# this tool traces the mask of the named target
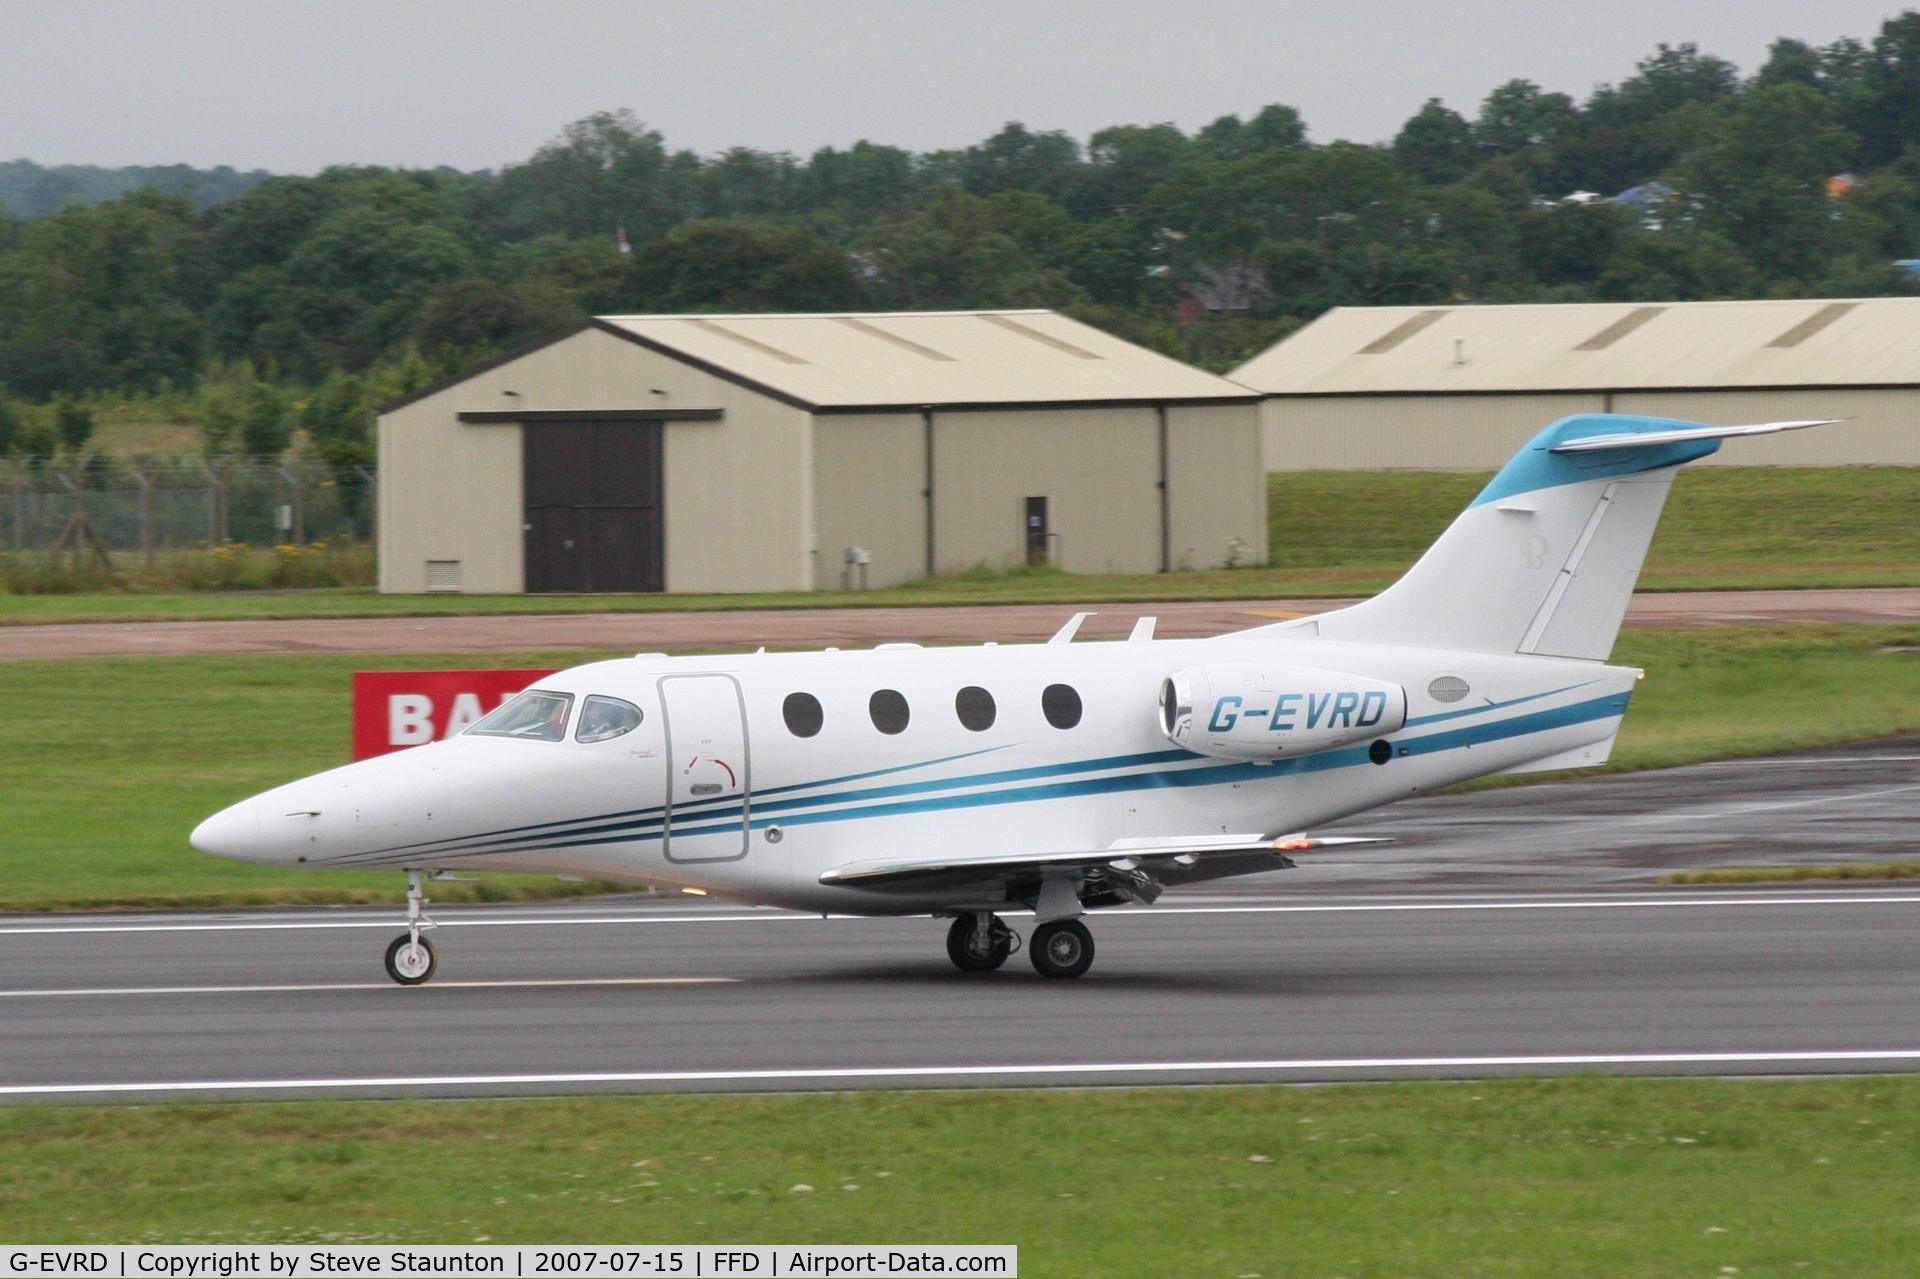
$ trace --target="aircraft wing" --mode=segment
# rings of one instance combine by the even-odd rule
[[[890,859],[851,863],[828,870],[820,876],[820,883],[838,886],[882,887],[925,878],[975,877],[989,879],[1075,868],[1110,869],[1123,872],[1184,869],[1221,855],[1269,854],[1285,859],[1286,853],[1310,851],[1317,848],[1393,842],[1388,838],[1290,835],[1275,839],[1254,833],[1183,837],[1119,840],[1101,849],[1035,854]]]
[[[1617,449],[1645,447],[1713,439],[1764,435],[1837,423],[1843,419],[1798,420],[1723,427],[1709,426],[1640,433],[1617,433],[1579,438],[1553,446],[1549,451],[1559,454],[1596,452]]]

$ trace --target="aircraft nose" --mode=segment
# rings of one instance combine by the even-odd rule
[[[190,845],[203,853],[232,860],[249,861],[261,860],[262,848],[261,827],[255,799],[249,799],[233,805],[211,816],[198,825],[190,835]]]

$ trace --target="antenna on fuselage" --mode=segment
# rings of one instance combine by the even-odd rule
[[[1047,642],[1051,644],[1065,644],[1071,642],[1083,622],[1089,617],[1096,614],[1089,612],[1075,613]]]

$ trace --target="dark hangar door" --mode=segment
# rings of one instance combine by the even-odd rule
[[[661,422],[534,422],[523,425],[525,575],[527,592],[654,592],[664,590],[664,547],[662,509],[663,438]]]

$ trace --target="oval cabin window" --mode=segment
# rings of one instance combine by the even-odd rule
[[[1083,708],[1080,696],[1073,687],[1063,684],[1053,684],[1044,689],[1042,697],[1042,711],[1048,723],[1058,729],[1071,729],[1081,721]]]
[[[640,708],[624,700],[602,695],[596,695],[585,698],[575,733],[576,742],[591,743],[609,740],[624,735],[638,726],[644,718]]]
[[[976,732],[984,731],[992,726],[996,719],[997,709],[994,698],[988,690],[977,686],[968,686],[959,690],[955,699],[956,716],[966,729]]]
[[[824,722],[824,712],[821,704],[814,695],[803,692],[789,694],[784,700],[782,710],[786,726],[796,737],[809,738],[820,732]]]
[[[904,696],[896,690],[884,689],[872,693],[869,704],[870,716],[876,729],[885,734],[893,735],[903,732],[908,725],[910,717],[909,706]]]

